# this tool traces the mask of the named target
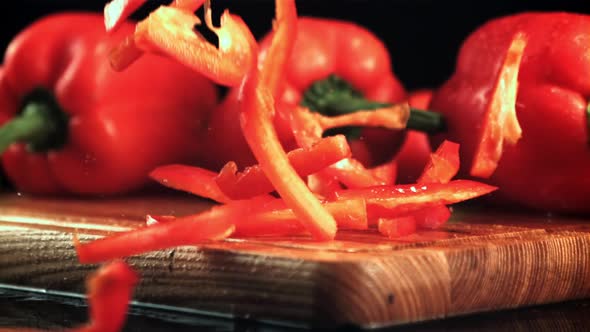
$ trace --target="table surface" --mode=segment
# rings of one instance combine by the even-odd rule
[[[385,332],[408,331],[572,331],[590,330],[590,300],[578,300],[547,305],[485,313],[452,318],[377,330]],[[0,328],[17,326],[57,330],[78,325],[86,321],[86,308],[84,299],[70,296],[49,295],[0,287]],[[131,309],[124,332],[139,331],[179,331],[306,331],[300,328],[268,325],[242,319],[236,320],[229,318],[196,313],[179,311],[168,308],[153,308],[137,302]],[[351,330],[349,326],[344,328]]]

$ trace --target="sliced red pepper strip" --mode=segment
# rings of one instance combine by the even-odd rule
[[[293,168],[278,138],[272,120],[274,112],[274,100],[271,92],[261,79],[257,67],[253,66],[251,71],[246,78],[240,100],[241,104],[241,124],[243,133],[250,148],[267,177],[281,196],[310,233],[315,240],[330,240],[334,238],[337,230],[336,222],[329,212],[324,208],[316,197],[309,189]],[[283,46],[271,47],[269,51],[274,49],[281,50],[287,50],[289,54],[295,40],[272,38],[272,43],[282,43]],[[294,10],[289,0],[277,1],[277,13],[286,13],[282,10]],[[266,56],[271,59],[277,55],[269,52]],[[284,20],[278,19],[277,26],[284,24]],[[270,67],[266,68],[262,67],[262,71],[277,69]],[[252,47],[252,53],[257,54]],[[288,24],[284,28],[291,28]],[[288,33],[284,35],[290,36],[292,34]]]
[[[213,30],[219,40],[219,47],[217,48],[194,30],[194,26],[202,22],[192,12],[169,6],[162,6],[153,12],[144,20],[137,24],[135,33],[132,41],[127,40],[116,48],[111,55],[111,65],[120,71],[130,64],[129,59],[138,53],[136,49],[148,52],[153,52],[167,55],[184,64],[217,83],[228,86],[236,86],[240,84],[254,60],[255,54],[249,52],[256,42],[247,26],[241,18],[226,11],[221,15],[221,26]]]
[[[351,152],[344,136],[340,135],[325,138],[309,148],[293,150],[287,153],[288,158],[290,163],[301,178],[317,172],[326,167],[350,156]],[[215,180],[218,186],[223,193],[232,199],[247,199],[255,196],[272,192],[274,188],[258,164],[247,168],[241,173],[237,173],[237,166],[233,161],[224,166]]]
[[[295,216],[292,210],[287,207],[283,200],[279,199],[270,199],[266,200],[258,200],[254,201],[250,200],[252,208],[250,214],[244,215],[240,218],[235,220],[236,231],[231,235],[238,237],[249,237],[282,235],[287,236],[304,235],[309,234]],[[339,229],[364,230],[368,228],[368,223],[366,211],[366,205],[364,200],[343,200],[345,201],[323,202],[326,208],[334,217],[337,222]],[[146,223],[151,226],[160,223],[174,222],[177,218],[173,216],[153,216],[151,215],[146,217]]]
[[[159,167],[155,169],[150,173],[150,177],[166,187],[187,192],[205,198],[211,199],[220,203],[228,203],[231,199],[224,194],[220,189],[215,180],[217,173],[203,168],[192,166],[174,164]]]
[[[377,223],[378,231],[389,238],[394,239],[415,233],[417,229],[416,219],[412,216],[404,216],[406,217],[390,218],[379,218]]]
[[[447,183],[458,173],[460,165],[459,150],[459,144],[446,140],[444,140],[433,154],[431,152],[429,161],[425,167],[423,172],[417,181],[419,183]]]
[[[246,216],[236,222],[236,229],[235,236],[248,237],[286,235],[294,235],[309,234],[303,226],[298,220],[292,210],[287,208],[283,203],[283,209],[276,206],[268,206],[249,216]],[[334,217],[340,229],[364,230],[368,228],[365,200],[347,200],[339,202],[329,202],[325,203],[325,207]]]
[[[117,260],[102,267],[89,278],[87,283],[90,321],[88,325],[83,327],[74,329],[72,332],[117,332],[121,331],[125,322],[129,303],[132,297],[133,289],[139,280],[139,276],[126,263]]]
[[[272,42],[268,49],[265,53],[260,55],[259,60],[262,60],[262,65],[265,69],[260,73],[262,84],[268,88],[273,98],[278,98],[280,83],[283,79],[284,69],[291,55],[291,51],[297,35],[297,13],[295,4],[295,0],[284,0],[276,3],[276,18],[274,23],[273,38],[283,42]]]
[[[483,119],[481,134],[470,172],[471,175],[486,178],[490,177],[497,167],[498,163],[502,157],[504,140],[510,144],[516,144],[522,135],[522,131],[517,118],[515,106],[518,88],[518,77],[520,65],[527,42],[526,34],[518,32],[514,37],[508,49],[503,63],[500,69],[488,108]]]
[[[497,189],[496,187],[476,181],[466,180],[455,180],[445,184],[437,184],[439,183],[408,185],[380,186],[357,189],[345,189],[334,193],[329,199],[335,200],[358,199],[366,199],[369,219],[373,219],[391,217],[396,217],[409,212],[419,210],[423,208],[441,205],[448,205],[475,198],[489,193]]]
[[[186,245],[196,245],[203,242],[219,240],[229,237],[235,229],[233,222],[243,216],[250,206],[234,202],[228,204],[215,206],[208,210],[196,215],[177,218],[174,222],[160,223],[112,235],[83,244],[76,241],[75,245],[80,263],[95,263],[163,249]]]
[[[273,101],[269,91],[258,83],[257,74],[250,76],[246,83],[242,102],[244,114],[242,124],[244,135],[261,168],[278,193],[292,209],[315,239],[320,240],[330,240],[334,238],[337,229],[335,220],[321,205],[319,201],[306,185],[289,162],[288,158],[279,141],[271,121],[268,110],[273,108]]]

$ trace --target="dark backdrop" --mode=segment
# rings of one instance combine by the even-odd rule
[[[465,1],[427,0],[297,0],[299,15],[310,15],[339,18],[355,21],[367,27],[383,39],[391,51],[393,66],[398,76],[409,89],[428,87],[434,87],[443,82],[453,70],[455,56],[462,41],[475,27],[492,18],[507,14],[530,10],[541,11],[557,10],[590,13],[590,0],[540,0],[536,1],[514,0]],[[0,47],[3,51],[14,34],[35,19],[47,13],[65,10],[87,10],[101,12],[107,0],[21,0],[19,1],[4,1],[0,4],[1,26]],[[268,31],[273,13],[273,0],[213,0],[216,9],[228,8],[243,17],[258,37]],[[159,0],[150,0],[140,11],[135,14],[133,18],[142,18],[149,10],[169,1]]]

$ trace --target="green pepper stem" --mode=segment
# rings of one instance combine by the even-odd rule
[[[0,127],[0,154],[4,153],[11,144],[19,142],[26,143],[31,151],[40,152],[60,147],[65,143],[67,131],[67,116],[56,106],[57,104],[51,99],[43,100],[38,98],[27,101],[19,114],[15,117]],[[34,95],[39,97],[39,94]]]
[[[315,82],[303,95],[302,105],[314,111],[327,116],[336,116],[355,112],[361,110],[369,110],[393,106],[392,104],[372,101],[368,100],[357,91],[347,82],[335,75],[332,75],[323,80]],[[411,108],[409,117],[406,128],[433,134],[446,130],[446,125],[442,114]]]

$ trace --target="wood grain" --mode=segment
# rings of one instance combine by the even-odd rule
[[[192,247],[174,248],[132,257],[127,260],[143,275],[135,294],[135,300],[175,305],[251,318],[317,326],[358,325],[364,327],[380,327],[495,310],[590,297],[590,228],[585,220],[491,212],[457,211],[452,222],[439,231],[422,232],[393,242],[374,232],[340,232],[334,242],[319,243],[303,238],[278,238],[234,239]],[[182,215],[198,212],[209,207],[211,203],[187,196],[143,196],[93,200],[21,197],[7,194],[0,197],[0,282],[83,293],[85,277],[97,266],[77,264],[71,232],[76,230],[84,241],[142,225],[146,213]]]

